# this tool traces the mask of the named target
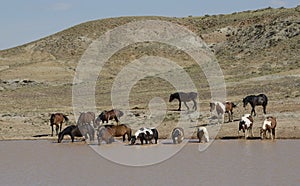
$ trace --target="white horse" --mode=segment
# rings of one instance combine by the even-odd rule
[[[197,132],[197,136],[199,140],[199,144],[201,141],[201,140],[203,137],[204,135],[205,142],[209,142],[209,134],[206,128],[207,127],[199,127]]]

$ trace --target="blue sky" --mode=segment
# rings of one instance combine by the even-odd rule
[[[211,15],[216,14],[224,14],[269,7],[284,7],[288,8],[300,5],[300,0],[104,0],[18,0],[1,0],[0,15],[0,22],[1,26],[0,33],[0,50],[16,46],[30,42],[55,33],[80,23],[92,20],[111,17],[130,16],[144,16],[151,15],[177,17],[191,16],[201,16],[207,14]]]

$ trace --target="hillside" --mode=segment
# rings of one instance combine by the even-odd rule
[[[283,8],[277,9],[268,8],[254,11],[248,11],[226,15],[208,15],[201,17],[170,18],[166,17],[125,17],[96,20],[80,24],[36,41],[13,48],[0,51],[0,110],[0,139],[23,138],[30,138],[36,134],[46,134],[50,132],[48,120],[49,113],[56,112],[68,113],[74,123],[72,105],[72,84],[76,67],[83,53],[93,41],[109,30],[132,21],[153,19],[169,21],[187,27],[201,37],[209,46],[214,53],[223,72],[227,90],[227,99],[239,103],[245,95],[263,93],[268,94],[270,101],[268,111],[279,118],[279,136],[283,138],[299,138],[300,98],[300,6],[288,9]],[[97,82],[96,92],[97,107],[99,114],[102,110],[111,108],[110,89],[116,76],[126,64],[143,56],[155,55],[171,59],[184,68],[194,80],[198,90],[201,110],[200,124],[207,124],[208,106],[210,95],[208,84],[205,80],[198,83],[197,79],[205,79],[203,72],[188,55],[172,47],[150,42],[151,43],[140,43],[124,48],[113,56],[103,69]],[[153,96],[162,97],[167,102],[169,94],[175,90],[168,83],[154,78],[148,78],[141,81],[133,87],[130,97],[130,108],[138,108],[141,116],[146,115],[148,103]],[[227,136],[236,131],[236,121],[220,131],[219,135]],[[165,120],[164,126],[178,119],[178,113],[169,112]],[[244,111],[241,104],[236,112],[235,119],[237,120]],[[258,109],[258,127],[263,119],[260,106]],[[177,107],[177,102],[166,105],[170,111]]]

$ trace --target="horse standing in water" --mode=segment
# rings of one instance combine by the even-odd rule
[[[50,119],[50,125],[52,129],[51,137],[52,135],[53,137],[53,130],[54,132],[53,125],[57,126],[56,127],[56,135],[58,135],[58,129],[60,133],[62,128],[62,123],[64,122],[68,122],[69,120],[67,116],[61,113],[54,113],[56,114],[51,114]]]
[[[181,111],[181,102],[183,102],[189,111],[189,108],[187,104],[185,103],[188,102],[193,101],[194,104],[193,107],[194,110],[197,110],[197,102],[196,104],[197,93],[195,92],[183,93],[185,92],[178,92],[171,94],[169,100],[169,102],[171,102],[175,99],[177,99],[179,102],[179,106],[178,111]]]
[[[246,107],[249,102],[252,108],[251,112],[251,116],[254,112],[254,116],[256,116],[255,107],[257,105],[261,105],[263,108],[263,113],[266,114],[266,107],[268,103],[268,99],[266,95],[264,94],[258,94],[260,95],[255,96],[257,95],[250,95],[244,98],[243,101],[244,106],[243,104],[244,109]]]

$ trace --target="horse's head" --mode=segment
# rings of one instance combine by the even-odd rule
[[[215,108],[216,104],[215,106],[215,103],[211,102],[210,105],[210,112],[213,112]]]
[[[169,102],[171,102],[175,99],[174,94],[171,94],[169,100]]]
[[[249,101],[248,101],[247,97],[243,99],[243,107],[245,108],[247,105]]]
[[[134,135],[135,136],[131,136],[130,143],[130,145],[134,145],[136,141],[136,136]]]
[[[58,135],[58,143],[62,143],[61,142],[63,138],[62,132],[61,131]]]

